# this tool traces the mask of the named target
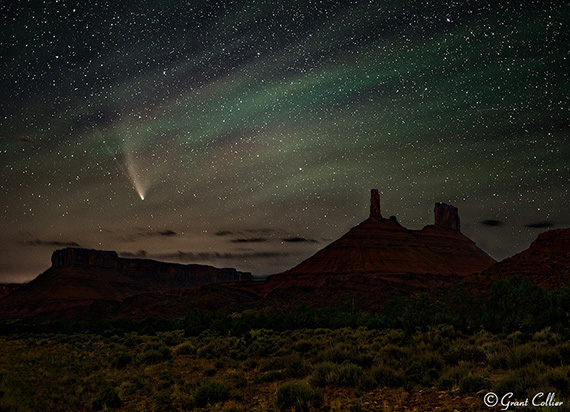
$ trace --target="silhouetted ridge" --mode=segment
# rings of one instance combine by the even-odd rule
[[[377,190],[372,190],[371,194],[370,217],[336,241],[332,243],[295,267],[285,272],[284,275],[301,274],[323,275],[362,274],[385,275],[412,274],[466,275],[476,272],[481,272],[496,262],[468,238],[460,232],[460,221],[457,208],[451,205],[437,203],[434,208],[435,224],[427,226],[420,231],[410,230],[400,225],[395,217],[388,219],[382,218],[380,212],[380,201]]]
[[[570,285],[570,229],[557,229],[541,233],[529,248],[492,266],[483,272],[482,277],[472,280],[471,284],[475,287],[483,281],[488,282],[483,285],[489,285],[496,280],[513,276],[523,277],[549,288],[554,287],[559,287],[566,284]]]
[[[116,252],[71,248],[54,251],[52,258],[52,267],[27,284],[23,285],[0,300],[0,317],[28,316],[49,312],[60,312],[74,307],[91,305],[97,302],[120,302],[129,297],[147,294],[179,295],[186,289],[213,283],[242,281],[251,280],[251,274],[237,271],[231,268],[220,269],[205,265],[186,265],[162,262],[152,260],[119,258]]]

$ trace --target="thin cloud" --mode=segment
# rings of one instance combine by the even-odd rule
[[[39,246],[60,247],[81,247],[77,242],[71,241],[44,240],[40,239],[34,239],[30,240],[21,242],[21,244],[28,246]]]
[[[141,238],[156,237],[173,237],[178,235],[178,233],[174,231],[169,229],[159,230],[141,231],[137,233],[130,234],[119,236],[119,240],[126,242],[131,242]]]
[[[302,242],[311,243],[318,243],[318,241],[317,240],[300,237],[290,237],[286,238],[282,238],[281,240],[285,242],[294,243],[304,243]]]
[[[526,224],[525,227],[530,228],[549,228],[555,226],[555,222],[543,221],[541,222],[537,222]]]
[[[499,220],[490,219],[479,222],[482,224],[482,225],[492,227],[496,227],[504,225],[504,222]]]
[[[269,251],[261,252],[240,252],[236,253],[228,252],[223,253],[215,252],[187,252],[179,251],[175,253],[155,254],[149,254],[146,250],[141,250],[137,252],[119,252],[118,255],[125,258],[146,258],[160,260],[172,260],[180,262],[191,262],[207,260],[223,260],[246,259],[265,259],[287,257],[294,255],[298,253],[286,252]]]
[[[258,237],[256,238],[242,238],[234,239],[230,240],[230,242],[235,243],[260,243],[265,242],[269,239]]]
[[[232,235],[234,232],[227,230],[222,230],[215,233],[215,236],[225,236]]]

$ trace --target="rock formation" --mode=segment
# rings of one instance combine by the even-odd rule
[[[220,269],[204,265],[183,265],[143,259],[131,259],[119,258],[115,252],[70,248],[55,251],[52,256],[52,266],[45,272],[0,300],[0,317],[16,317],[33,315],[44,312],[62,311],[74,307],[90,305],[99,301],[113,301],[120,302],[129,297],[144,294],[159,294],[178,295],[185,289],[212,283],[251,280],[251,274],[239,272],[234,269]]]
[[[436,203],[434,208],[435,222],[434,226],[441,228],[453,230],[460,232],[460,221],[457,208],[451,205],[448,205],[444,203]]]
[[[488,288],[494,281],[513,276],[523,277],[548,288],[557,287],[570,283],[570,229],[559,229],[547,231],[541,234],[532,243],[529,248],[492,266],[475,279],[470,279],[469,283],[472,287],[482,289]]]
[[[402,226],[393,215],[390,219],[383,219],[379,212],[379,199],[373,189],[371,198],[370,217],[352,229],[343,236],[290,270],[280,274],[270,276],[264,284],[258,286],[258,292],[270,300],[284,301],[295,298],[302,302],[304,296],[309,303],[332,302],[349,295],[356,296],[367,308],[380,307],[392,296],[430,290],[444,290],[470,274],[483,271],[495,263],[494,259],[477,247],[475,243],[460,232],[460,224],[457,208],[439,202],[435,207],[435,224],[426,226],[421,230],[410,230]]]
[[[22,285],[20,284],[0,284],[0,298],[1,298],[8,295],[10,293],[15,290]]]
[[[386,219],[378,218],[376,212],[379,200],[372,191],[371,216],[339,239],[284,274],[332,274],[336,275],[349,274],[401,275],[410,273],[419,274],[426,273],[463,276],[476,272],[481,272],[496,262],[488,255],[476,246],[476,244],[460,232],[459,216],[454,206],[438,203],[435,207],[435,225],[427,226],[418,231],[407,229],[400,225],[395,218]]]
[[[381,214],[379,193],[378,189],[372,189],[371,192],[370,216],[368,217],[373,218],[381,219],[382,218]]]

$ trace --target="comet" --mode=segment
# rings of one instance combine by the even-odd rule
[[[145,198],[147,188],[143,179],[140,172],[140,169],[137,164],[136,157],[133,152],[129,151],[125,151],[125,159],[128,175],[134,188],[141,200],[144,200]]]

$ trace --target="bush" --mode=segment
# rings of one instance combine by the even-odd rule
[[[558,352],[553,348],[543,345],[538,344],[533,342],[511,348],[503,347],[489,357],[489,362],[492,367],[504,369],[518,369],[523,367],[536,361],[540,361],[548,365],[555,366],[560,364],[561,362]]]
[[[130,353],[125,352],[121,352],[115,357],[111,363],[111,366],[117,368],[123,368],[130,364],[132,361],[132,357]]]
[[[299,355],[295,353],[287,357],[284,362],[285,366],[286,373],[289,377],[294,378],[298,378],[305,377],[309,372],[310,368],[306,361],[302,359]]]
[[[204,407],[210,404],[214,404],[218,402],[222,402],[229,399],[230,392],[230,388],[228,384],[214,380],[210,380],[212,381],[203,382],[195,389],[194,396],[194,402],[196,406],[200,407]]]
[[[477,392],[483,389],[489,389],[491,386],[489,379],[482,376],[472,374],[465,377],[460,383],[460,391],[463,393],[472,393]]]
[[[513,392],[518,397],[522,398],[528,396],[534,391],[540,389],[542,385],[542,381],[536,371],[530,368],[525,368],[516,370],[505,377],[498,382],[495,387],[497,393],[503,393]]]
[[[96,411],[100,410],[104,408],[117,408],[122,405],[122,401],[116,389],[108,387],[103,389],[97,398],[93,401],[92,405],[92,409],[96,410]]]
[[[438,379],[437,386],[438,389],[443,391],[452,389],[452,388],[455,383],[455,379],[450,375],[443,375]]]
[[[190,343],[186,342],[179,345],[175,348],[175,353],[178,355],[194,355],[196,352],[196,348]]]
[[[480,347],[472,345],[458,345],[452,347],[444,353],[443,357],[447,364],[457,365],[460,361],[481,362],[485,361],[487,358],[486,354]]]
[[[273,370],[275,371],[269,371],[262,375],[261,380],[264,382],[273,382],[275,381],[284,379],[285,377],[284,373],[281,371],[277,371]]]
[[[310,379],[311,383],[320,386],[329,385],[348,386],[356,384],[362,375],[363,371],[362,367],[351,363],[346,362],[340,365],[329,362],[324,362],[317,365]]]
[[[311,351],[315,346],[313,342],[306,340],[301,340],[292,345],[291,350],[296,351],[302,353],[307,353]]]
[[[230,352],[231,346],[231,342],[224,340],[218,339],[198,349],[196,353],[199,358],[205,358],[210,359],[219,358],[226,355]]]
[[[404,385],[405,381],[405,375],[402,370],[398,370],[388,365],[380,365],[371,369],[370,373],[371,373],[374,379],[378,386],[383,387],[400,387]]]
[[[552,387],[558,392],[562,394],[570,393],[570,368],[566,367],[561,367],[549,371],[542,376],[542,378],[548,385]]]
[[[309,385],[304,382],[298,381],[289,381],[279,386],[276,396],[276,406],[279,411],[286,411],[292,409],[297,412],[304,412],[308,411],[310,406],[318,407],[323,403],[324,399],[322,392],[312,389]]]
[[[148,349],[143,352],[141,359],[142,363],[149,364],[154,364],[166,361],[171,359],[172,355],[171,350],[165,346],[161,346],[155,349]]]

